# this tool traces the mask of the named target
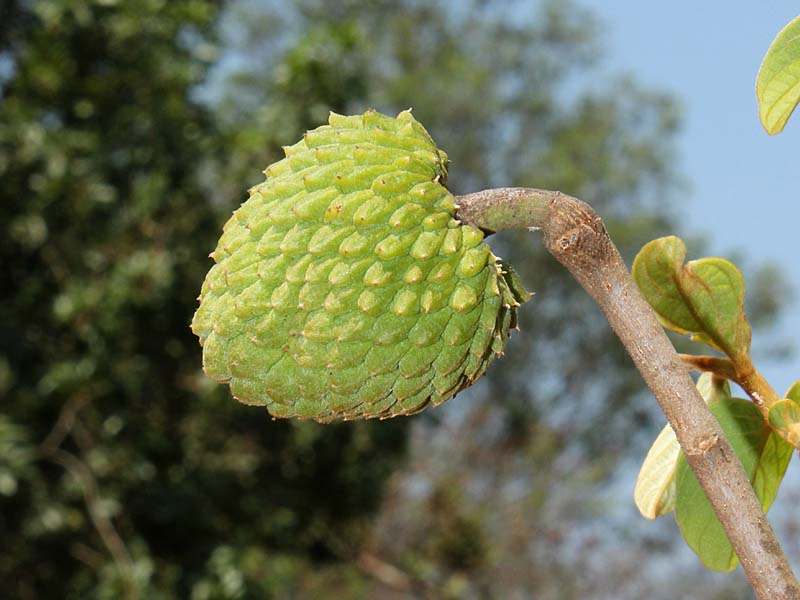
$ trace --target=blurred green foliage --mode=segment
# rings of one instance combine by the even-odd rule
[[[183,596],[240,597],[227,582],[219,593],[202,595],[230,556],[230,544],[259,570],[265,559],[248,547],[328,559],[351,552],[365,514],[377,507],[382,481],[403,453],[405,422],[324,428],[306,423],[273,423],[230,401],[225,390],[206,382],[199,371],[200,348],[188,328],[209,251],[235,198],[218,196],[211,173],[228,149],[211,113],[192,96],[214,55],[214,24],[220,8],[213,1],[181,0],[168,2],[49,1],[13,3],[2,51],[14,67],[3,88],[0,134],[2,294],[0,350],[4,396],[0,444],[4,449],[0,479],[1,532],[0,577],[18,598],[159,597]]]
[[[305,0],[217,2],[206,0],[9,0],[0,5],[0,523],[0,580],[9,598],[193,598],[504,597],[511,590],[548,597],[580,597],[596,583],[573,577],[582,555],[566,566],[551,547],[565,535],[555,515],[588,515],[586,504],[563,501],[563,494],[584,493],[608,477],[635,430],[653,424],[653,410],[632,404],[642,386],[598,313],[529,235],[495,240],[539,296],[527,305],[505,359],[494,366],[487,382],[446,408],[409,419],[329,426],[276,420],[231,400],[226,389],[202,377],[199,346],[188,327],[221,225],[265,167],[306,129],[324,122],[328,111],[355,112],[371,106],[389,114],[410,107],[452,159],[451,183],[456,194],[498,184],[561,188],[596,205],[628,256],[650,238],[673,231],[671,141],[679,122],[673,100],[623,79],[585,89],[578,83],[597,55],[597,23],[571,3]],[[512,478],[524,491],[525,511],[496,511]],[[764,302],[771,315],[781,304]]]

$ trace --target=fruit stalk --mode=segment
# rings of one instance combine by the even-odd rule
[[[726,532],[759,599],[800,599],[800,587],[764,513],[740,462],[696,388],[685,366],[664,332],[653,311],[639,291],[601,219],[588,204],[559,192],[524,188],[499,188],[456,197],[458,219],[490,233],[510,228],[528,228],[542,231],[546,248],[575,278],[600,307],[661,406],[695,474]]]

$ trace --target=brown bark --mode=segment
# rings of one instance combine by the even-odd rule
[[[717,422],[698,393],[685,365],[666,336],[653,311],[637,288],[601,219],[590,206],[581,201],[557,192],[519,188],[500,188],[457,197],[459,220],[491,232],[514,227],[534,228],[542,231],[546,248],[563,265],[598,304],[655,396],[673,429],[691,467],[722,524],[758,598],[762,600],[800,599],[800,587],[764,513],[743,468]]]

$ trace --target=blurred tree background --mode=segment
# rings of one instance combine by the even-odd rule
[[[0,596],[21,599],[189,598],[193,600],[271,598],[748,598],[741,577],[712,577],[682,550],[674,523],[641,524],[631,501],[632,480],[647,444],[664,420],[596,308],[541,248],[537,236],[505,234],[492,242],[538,295],[525,306],[507,352],[480,384],[439,409],[392,421],[330,425],[272,420],[265,412],[238,404],[200,371],[200,349],[188,326],[222,223],[285,145],[326,120],[328,112],[353,113],[371,107],[392,114],[409,107],[452,158],[450,184],[454,194],[508,184],[560,189],[590,202],[604,217],[627,258],[654,236],[680,232],[675,201],[682,182],[672,168],[672,144],[680,122],[676,100],[623,77],[599,78],[601,30],[591,15],[572,2],[276,0],[4,0],[0,7],[0,535]],[[756,323],[769,324],[782,303],[761,288]]]

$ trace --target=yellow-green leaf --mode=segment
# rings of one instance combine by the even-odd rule
[[[645,297],[654,309],[662,325],[679,333],[690,333],[695,340],[703,342],[725,353],[735,361],[748,358],[751,338],[751,330],[744,311],[745,287],[743,277],[734,264],[722,258],[705,258],[684,263],[686,256],[686,246],[680,238],[671,236],[655,240],[645,245],[635,259],[632,270],[634,279]]]
[[[777,402],[770,407],[768,416],[770,424],[773,428],[780,432],[787,441],[797,448],[800,448],[800,382],[795,382],[786,393],[785,398]]]
[[[767,132],[772,135],[780,133],[800,100],[800,15],[780,31],[770,46],[764,58],[757,77],[756,92],[759,105],[759,114],[761,122]]]
[[[634,501],[642,516],[651,519],[667,514],[674,509],[675,499],[675,476],[680,453],[680,447],[671,425],[666,425],[659,434],[648,452],[640,470],[634,490]],[[722,398],[730,397],[730,387],[727,381],[714,379],[711,373],[702,373],[697,382],[697,388],[707,403]]]
[[[794,400],[800,403],[800,381],[797,381],[793,384],[792,384],[783,397]]]
[[[675,497],[675,476],[680,452],[680,448],[673,430],[670,425],[666,425],[659,434],[648,452],[640,470],[634,490],[634,501],[642,516],[649,519],[654,519],[670,512],[674,509]]]

